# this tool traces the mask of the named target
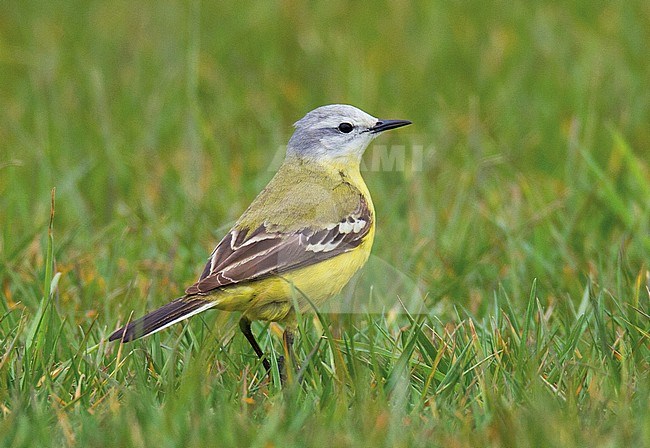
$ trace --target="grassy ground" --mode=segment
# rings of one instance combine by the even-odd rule
[[[650,438],[650,314],[648,256],[650,252],[650,26],[650,5],[642,1],[597,3],[373,2],[371,6],[345,2],[249,4],[9,1],[0,8],[0,446],[511,446],[648,446]],[[236,328],[237,316],[215,312],[128,346],[105,343],[107,335],[121,323],[176,296],[195,279],[214,244],[271,176],[277,154],[291,134],[291,123],[316,106],[336,102],[351,103],[382,117],[411,119],[415,125],[382,138],[367,154],[365,175],[377,205],[378,223],[374,264],[412,279],[425,295],[426,314],[303,315],[297,350],[307,362],[304,386],[281,389],[264,378],[263,369]],[[278,325],[253,327],[271,356],[281,353]],[[385,288],[359,286],[354,294],[384,294],[383,300],[396,300]],[[56,212],[49,238],[51,188],[56,187]],[[387,147],[402,155],[392,162],[384,157]]]

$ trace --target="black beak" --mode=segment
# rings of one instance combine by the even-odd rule
[[[369,132],[374,133],[379,133],[388,130],[393,129],[412,124],[412,122],[407,120],[385,120],[381,119],[373,127],[369,129]]]

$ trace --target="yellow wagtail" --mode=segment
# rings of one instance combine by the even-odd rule
[[[242,312],[240,328],[267,370],[271,367],[251,332],[251,320],[279,321],[285,324],[284,342],[290,354],[295,326],[294,302],[299,305],[301,313],[310,309],[309,301],[316,305],[339,292],[368,259],[375,232],[374,207],[368,190],[360,173],[360,160],[369,143],[381,132],[410,124],[407,120],[380,120],[350,105],[328,105],[313,110],[295,124],[295,131],[288,144],[285,159],[277,173],[215,248],[197,282],[185,290],[185,295],[119,329],[110,335],[109,340],[131,341],[156,332],[196,314],[212,308]]]

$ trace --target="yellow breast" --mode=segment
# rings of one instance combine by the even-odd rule
[[[288,316],[296,300],[302,313],[312,311],[310,301],[317,307],[326,300],[340,292],[353,276],[368,260],[374,239],[375,229],[374,207],[366,186],[357,169],[345,173],[351,182],[363,195],[371,211],[372,218],[370,230],[360,245],[351,250],[324,261],[287,273],[282,276],[274,277],[239,285],[234,285],[215,292],[211,297],[217,303],[216,308],[232,311],[242,311],[249,320],[281,321]],[[308,296],[309,301],[303,297]]]
[[[375,230],[373,221],[371,229],[362,243],[354,249],[317,264],[298,269],[281,277],[273,277],[257,282],[252,287],[250,301],[244,312],[247,317],[252,320],[261,320],[278,321],[283,319],[289,314],[295,299],[299,305],[300,312],[312,312],[310,301],[317,307],[326,300],[340,292],[353,276],[368,260],[373,242]],[[308,296],[309,301],[303,297]]]

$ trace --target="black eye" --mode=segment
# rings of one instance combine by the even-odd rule
[[[353,129],[353,125],[349,123],[345,122],[343,123],[342,123],[338,126],[338,130],[343,133],[350,133]]]

